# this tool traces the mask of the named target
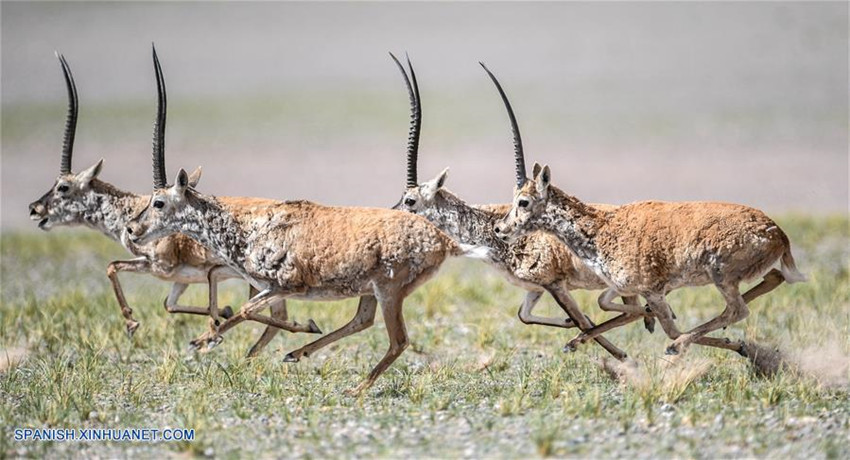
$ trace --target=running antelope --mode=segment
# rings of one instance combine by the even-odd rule
[[[64,75],[69,101],[60,166],[60,173],[51,189],[38,200],[29,205],[31,219],[37,221],[40,229],[48,231],[55,226],[70,226],[83,225],[95,230],[120,243],[137,258],[112,262],[107,266],[107,275],[111,282],[126,325],[127,334],[132,337],[139,326],[125,298],[118,276],[118,272],[148,273],[160,279],[174,283],[171,291],[163,304],[169,313],[208,314],[208,307],[180,306],[177,301],[191,283],[207,283],[208,271],[222,263],[213,254],[186,236],[175,235],[142,245],[135,245],[127,239],[124,231],[128,220],[148,202],[150,197],[125,192],[108,183],[97,179],[102,167],[103,160],[79,173],[72,173],[72,156],[78,113],[77,91],[71,69],[63,56],[57,53]],[[279,330],[269,327],[249,352],[249,356],[254,356],[268,344]],[[286,320],[285,302],[272,307],[273,316]],[[198,181],[201,171],[199,167],[188,179],[193,184]],[[157,129],[164,129],[165,121],[164,115],[157,123]],[[158,102],[163,108],[167,102],[163,92]],[[224,316],[233,315],[228,306],[224,311]],[[158,73],[157,85],[164,85]],[[228,277],[222,272],[221,278]]]
[[[749,315],[748,302],[776,288],[784,281],[791,283],[804,281],[805,277],[796,268],[787,236],[778,225],[761,211],[741,205],[721,202],[674,202],[644,201],[621,206],[611,210],[596,209],[550,184],[550,168],[535,163],[531,180],[527,179],[522,145],[518,129],[514,123],[516,183],[512,205],[508,213],[495,225],[494,230],[504,241],[511,241],[531,231],[542,230],[554,234],[609,286],[598,299],[602,310],[624,313],[608,322],[620,325],[635,320],[643,313],[639,306],[614,303],[615,296],[643,296],[672,343],[667,349],[667,354],[680,354],[693,343],[735,350],[746,357],[745,343],[705,336],[709,333],[742,320]],[[678,330],[665,296],[676,288],[714,284],[726,302],[725,310],[718,316],[684,333]],[[567,344],[568,348],[593,338],[598,331],[584,331]],[[739,290],[739,283],[764,277],[760,283],[742,295]],[[502,96],[508,112],[512,113],[509,102],[495,77],[487,71]],[[773,268],[779,262],[780,269]]]
[[[512,283],[529,291],[517,312],[522,323],[568,328],[577,326],[571,319],[550,318],[535,316],[532,311],[545,291],[549,292],[562,309],[578,308],[569,291],[575,289],[602,289],[607,286],[598,276],[554,236],[544,232],[534,232],[511,243],[504,242],[493,233],[493,225],[510,209],[510,204],[475,206],[466,203],[444,187],[448,172],[448,167],[432,180],[419,184],[417,180],[417,167],[419,140],[421,129],[421,107],[417,78],[408,58],[407,63],[410,75],[396,58],[390,54],[401,72],[408,91],[411,107],[411,122],[407,156],[407,188],[399,204],[401,208],[423,216],[456,241],[463,243],[483,246],[491,248],[487,262],[499,271]],[[621,360],[627,355],[602,338],[596,338],[606,349]],[[646,325],[651,331],[654,326],[654,318],[649,314]],[[601,210],[612,210],[614,205],[592,205]],[[584,319],[583,330],[593,326],[582,314],[579,319]],[[635,296],[623,300],[632,305],[639,305]]]
[[[128,223],[127,232],[131,241],[141,245],[178,233],[189,236],[211,250],[233,270],[250,282],[260,293],[249,300],[238,313],[193,342],[197,346],[211,346],[219,342],[223,333],[245,320],[253,320],[291,331],[299,331],[299,325],[256,315],[267,305],[288,298],[312,300],[360,297],[357,313],[351,321],[337,330],[287,355],[285,361],[296,361],[337,340],[372,326],[379,302],[389,337],[389,349],[365,379],[349,394],[357,394],[369,387],[406,348],[409,342],[402,311],[403,300],[415,289],[434,275],[448,256],[473,255],[481,251],[477,248],[466,251],[421,216],[385,209],[325,206],[306,201],[278,201],[249,198],[229,201],[199,193],[190,182],[188,174],[181,168],[172,187],[155,181],[153,194],[148,204]],[[165,177],[164,163],[155,161],[156,177]],[[162,145],[163,130],[156,130],[154,145]],[[215,318],[214,298],[211,296],[211,315]],[[217,270],[211,270],[210,280],[215,278]]]

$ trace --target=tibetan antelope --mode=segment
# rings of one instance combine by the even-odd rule
[[[473,255],[484,250],[477,248],[464,249],[425,219],[413,214],[386,209],[324,206],[307,201],[278,201],[249,198],[226,200],[199,193],[190,182],[187,173],[181,169],[171,187],[155,180],[153,194],[148,203],[127,225],[127,234],[133,243],[144,245],[160,238],[179,233],[189,236],[210,250],[261,292],[249,300],[236,314],[194,341],[196,346],[217,344],[223,333],[245,320],[253,320],[291,331],[299,330],[298,325],[257,315],[266,305],[288,298],[312,300],[360,297],[357,313],[348,324],[285,356],[286,361],[296,361],[337,340],[372,326],[379,302],[389,337],[389,349],[365,380],[349,393],[356,394],[369,387],[407,347],[409,342],[402,311],[403,300],[415,289],[434,275],[448,256]],[[155,160],[156,178],[165,177],[164,162]],[[154,146],[162,146],[163,130],[155,130]],[[211,295],[211,314],[215,317],[214,299]],[[216,275],[216,270],[211,270],[211,281]]]
[[[598,276],[554,236],[544,232],[535,232],[507,244],[493,232],[493,225],[510,209],[510,204],[478,206],[469,205],[444,187],[448,171],[448,167],[432,180],[419,184],[417,180],[418,147],[421,130],[421,106],[416,76],[408,58],[409,75],[397,58],[390,53],[401,73],[408,91],[411,108],[411,121],[407,155],[407,186],[398,207],[423,216],[456,241],[491,248],[486,261],[500,272],[512,283],[528,291],[517,315],[523,323],[568,328],[577,327],[571,319],[538,317],[532,311],[543,294],[548,291],[565,312],[569,307],[578,308],[569,291],[575,289],[603,289],[607,286]],[[596,339],[615,357],[622,359],[627,355],[601,337]],[[599,210],[612,210],[614,205],[593,205]],[[638,306],[636,297],[627,297],[624,302]],[[651,331],[655,320],[649,314],[646,325]],[[584,330],[593,325],[585,319]]]
[[[191,283],[207,283],[208,271],[222,263],[209,251],[186,236],[175,235],[138,246],[126,239],[125,228],[128,220],[148,202],[150,197],[125,192],[97,178],[102,168],[103,160],[79,173],[72,173],[72,157],[78,113],[77,91],[71,70],[65,58],[57,53],[64,75],[69,101],[60,166],[60,173],[51,189],[36,201],[29,205],[31,219],[37,221],[40,229],[48,231],[55,226],[70,226],[83,225],[100,232],[123,245],[136,259],[110,262],[106,270],[126,324],[126,331],[131,338],[139,326],[126,299],[118,277],[118,272],[148,273],[160,279],[174,283],[170,293],[163,303],[168,313],[208,314],[208,307],[180,306],[177,301]],[[249,356],[254,356],[272,340],[278,330],[269,327],[249,352]],[[272,307],[273,316],[286,320],[286,305],[281,303]],[[200,167],[188,177],[191,184],[197,183],[201,172]],[[164,107],[166,102],[163,92],[158,103]],[[158,121],[158,128],[164,128],[165,117]],[[231,309],[226,307],[223,316],[231,316]],[[163,83],[158,77],[158,85]]]
[[[512,123],[514,130],[516,184],[511,210],[494,226],[494,231],[507,242],[531,231],[543,230],[556,236],[565,244],[609,286],[598,299],[602,310],[624,313],[608,322],[619,325],[635,320],[643,313],[641,307],[613,302],[616,296],[643,296],[672,343],[667,349],[667,354],[680,354],[692,343],[734,350],[746,356],[745,343],[705,336],[709,333],[742,320],[749,315],[748,302],[776,288],[784,281],[791,283],[804,281],[806,277],[797,270],[791,252],[789,239],[779,226],[761,211],[741,205],[721,202],[671,202],[649,201],[631,203],[611,210],[596,209],[550,184],[550,168],[535,163],[531,180],[527,179],[521,141],[516,123]],[[674,288],[714,284],[726,302],[725,310],[718,316],[684,333],[679,331],[665,297]],[[568,343],[568,349],[592,338],[598,331],[584,331]],[[764,277],[760,283],[742,295],[739,290],[739,283]],[[496,78],[489,72],[510,114],[510,105]],[[773,268],[779,262],[780,269]]]

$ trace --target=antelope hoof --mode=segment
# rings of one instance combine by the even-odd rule
[[[136,331],[140,325],[140,323],[136,321],[128,321],[126,324],[126,332],[128,336],[129,339],[132,339]]]
[[[225,319],[229,319],[233,317],[234,313],[231,307],[232,306],[225,306],[219,313],[220,316]]]
[[[575,339],[573,339],[564,346],[562,350],[564,352],[575,352],[577,349],[574,343]]]
[[[217,336],[218,342],[215,344],[210,345],[212,341],[216,340],[216,337],[213,332],[208,332],[203,334],[197,338],[190,341],[189,346],[189,351],[198,351],[204,348],[208,350],[212,348],[216,345],[221,342],[222,339],[221,336]]]
[[[211,350],[221,343],[223,340],[223,336],[219,335],[216,335],[212,338],[206,341],[206,347],[207,351]]]
[[[284,356],[283,362],[290,363],[295,363],[299,362],[299,358],[298,358],[291,352]]]
[[[363,391],[371,386],[372,383],[366,382],[360,384],[356,387],[352,389],[344,390],[344,394],[351,397],[357,397],[361,395]]]
[[[654,333],[655,327],[656,322],[654,317],[645,317],[644,320],[644,325],[646,330],[650,333]]]
[[[686,346],[686,344],[677,340],[672,343],[665,351],[665,355],[678,355],[681,353],[683,353]]]
[[[309,333],[320,334],[324,334],[321,330],[317,325],[312,319],[310,319],[308,325],[309,329]]]

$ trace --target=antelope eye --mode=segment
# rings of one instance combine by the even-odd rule
[[[62,184],[57,187],[57,191],[61,193],[64,193],[68,191],[69,190],[69,186],[66,184]]]
[[[528,207],[529,203],[529,201],[524,199],[520,199],[522,200],[519,200],[518,205],[519,207],[524,208]]]
[[[162,201],[154,201],[153,203],[153,207],[157,209],[162,209],[164,206],[164,202]]]
[[[407,206],[412,206],[416,204],[416,200],[412,198],[407,198],[404,200],[404,204]]]

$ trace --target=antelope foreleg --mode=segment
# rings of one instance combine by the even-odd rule
[[[205,307],[187,306],[179,305],[179,299],[188,287],[188,284],[182,283],[173,283],[171,291],[164,301],[164,307],[167,312],[171,314],[180,313],[207,316],[209,316],[210,312],[209,306]],[[229,306],[220,311],[220,316],[226,319],[232,316],[232,310]]]
[[[150,263],[145,257],[140,257],[135,259],[123,261],[114,261],[109,264],[107,268],[107,275],[111,283],[122,314],[125,320],[127,334],[131,338],[139,326],[139,322],[134,319],[132,314],[133,310],[128,304],[124,295],[122,286],[118,277],[118,272],[124,271],[128,272],[143,273],[150,272]]]
[[[269,342],[279,333],[280,329],[267,325],[261,336],[248,352],[247,357],[255,357]],[[288,319],[286,300],[281,298],[280,301],[271,305],[270,307],[271,313],[271,317],[284,321]],[[257,295],[258,291],[254,287],[249,285],[249,299]]]
[[[274,292],[266,290],[251,299],[240,309],[239,313],[228,319],[219,325],[216,331],[209,331],[189,343],[191,347],[198,348],[206,344],[209,349],[222,341],[222,334],[246,320],[257,321],[286,331],[295,332],[322,333],[312,319],[305,325],[272,317],[263,316],[258,314],[259,311],[285,299],[287,292]]]
[[[558,304],[567,314],[574,323],[578,324],[579,329],[583,332],[589,330],[595,326],[579,309],[577,305],[568,292],[559,286],[547,288]],[[603,337],[597,337],[593,339],[613,356],[617,359],[622,361],[628,355]]]
[[[533,324],[564,328],[572,328],[576,327],[575,323],[570,319],[541,317],[533,314],[533,310],[536,306],[543,293],[542,291],[528,291],[524,300],[518,312],[518,316],[521,322],[529,325]]]

